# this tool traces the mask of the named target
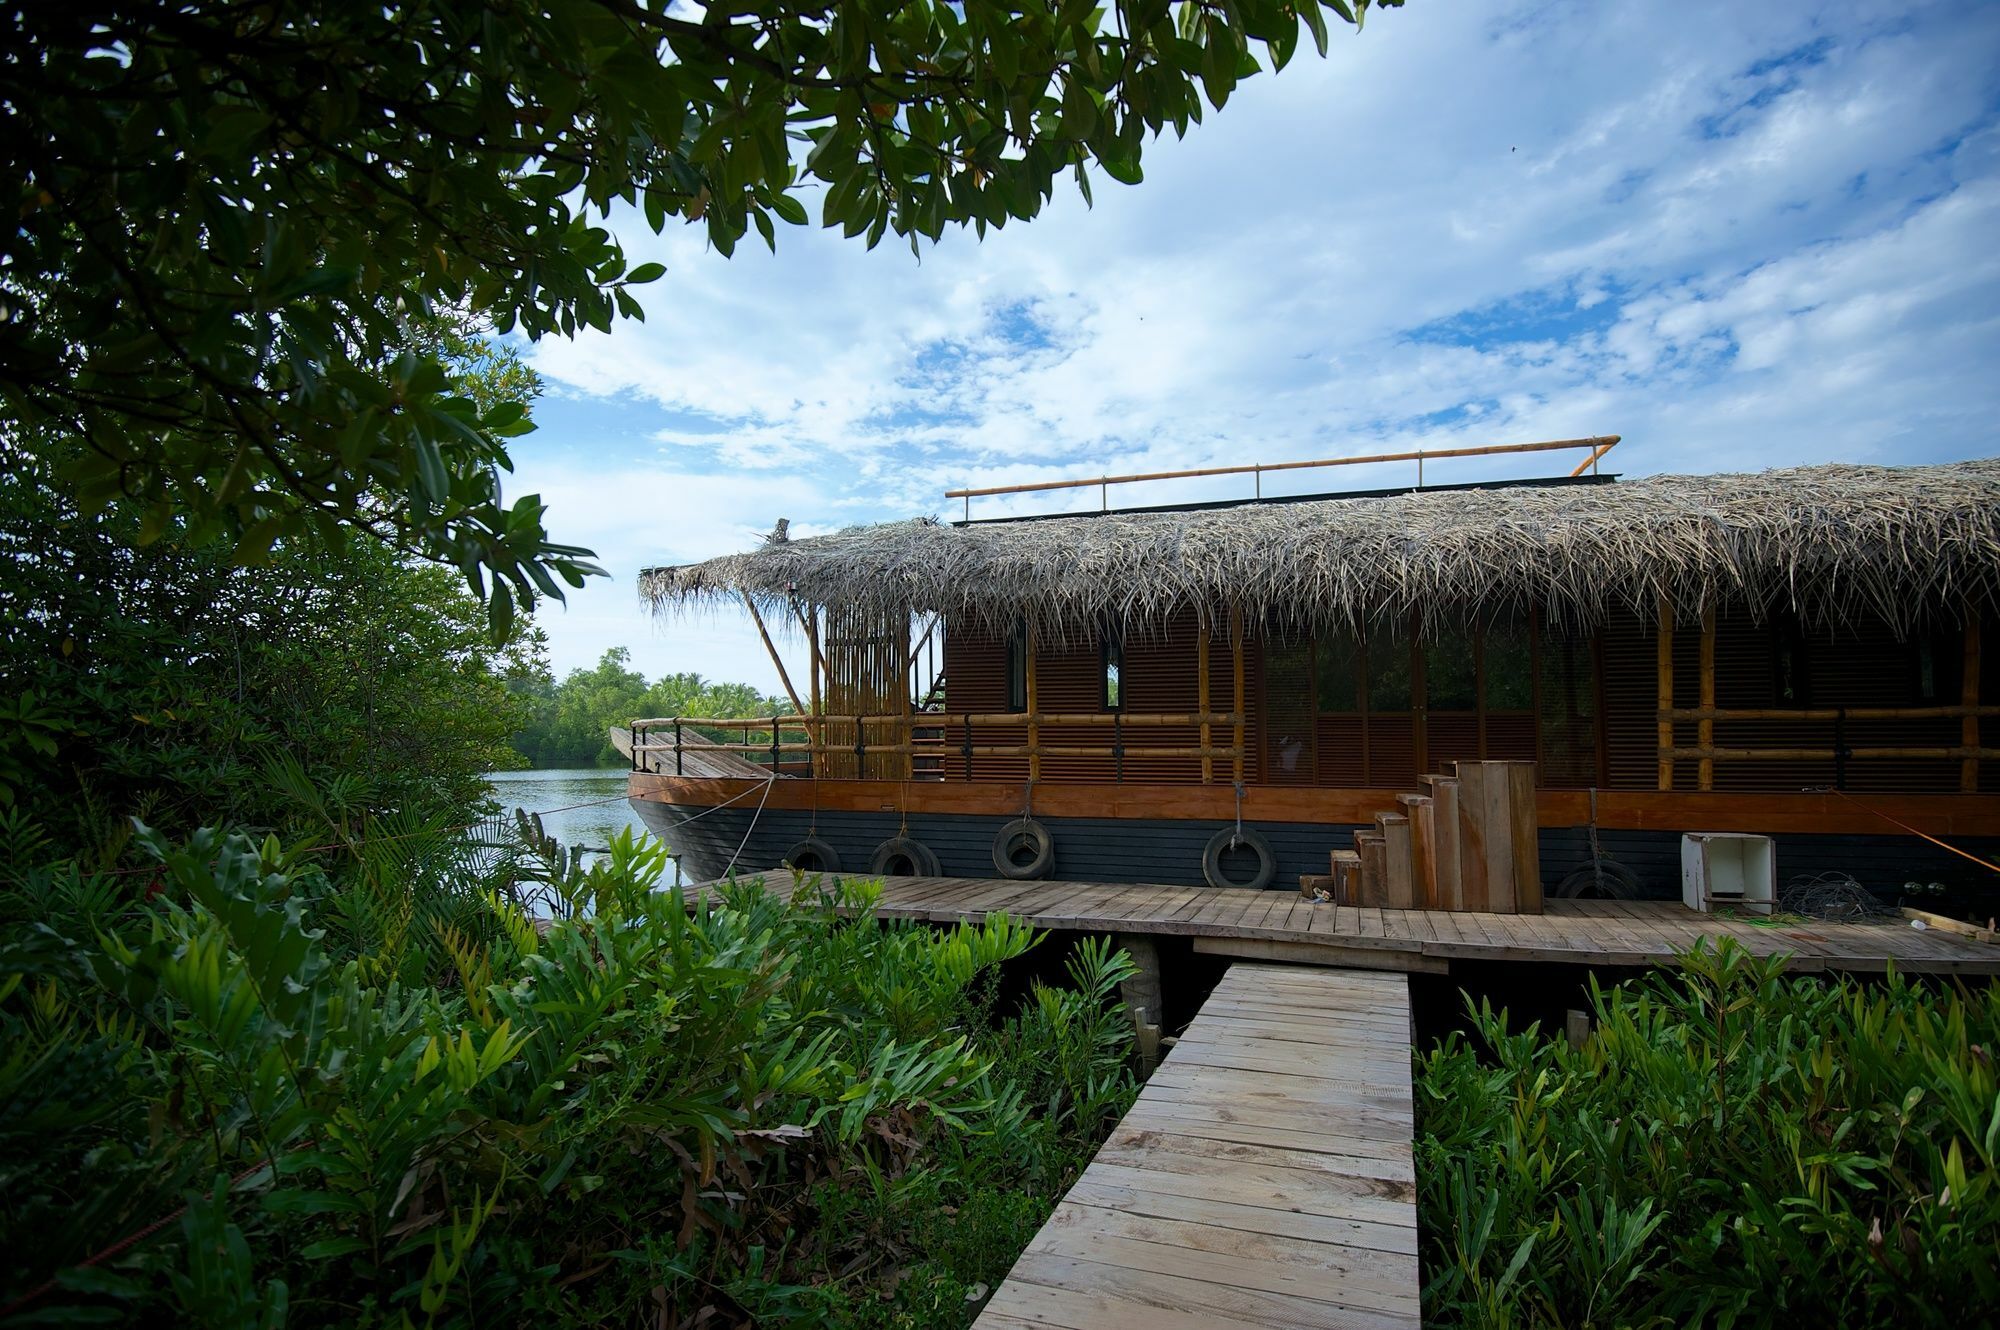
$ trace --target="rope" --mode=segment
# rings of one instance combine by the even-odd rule
[[[732,856],[722,876],[726,879],[731,876],[738,860],[754,831],[765,805],[770,789],[778,778],[774,772],[764,783],[758,805],[735,852]]]
[[[1239,848],[1243,843],[1242,807],[1245,794],[1245,787],[1242,781],[1233,782],[1235,801],[1235,825],[1230,844],[1231,849]]]
[[[1831,792],[1909,833],[2000,875],[2000,867],[1986,860],[1921,831],[1860,800],[1854,798],[1843,791],[1830,787],[1822,787]]]

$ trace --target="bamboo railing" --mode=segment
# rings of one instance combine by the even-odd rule
[[[1111,712],[1050,713],[1030,712],[921,712],[886,715],[781,715],[737,718],[683,717],[648,718],[631,721],[633,770],[651,770],[647,754],[673,754],[673,773],[684,776],[690,754],[731,753],[781,772],[788,756],[806,754],[819,772],[822,758],[852,757],[858,766],[867,756],[904,755],[905,779],[946,779],[944,770],[917,770],[911,758],[955,754],[964,758],[963,779],[973,779],[974,758],[1027,758],[1037,764],[1044,757],[1112,759],[1114,780],[1122,782],[1127,758],[1201,758],[1206,774],[1217,757],[1228,760],[1240,771],[1244,715],[1236,712],[1136,713]],[[1207,735],[1213,726],[1232,726],[1238,740],[1230,745],[1137,742],[1127,739],[1127,731],[1176,727],[1199,728]],[[1078,727],[1110,731],[1107,743],[1047,742],[1042,727]],[[973,728],[1024,727],[1028,741],[1020,743],[974,742]],[[693,732],[704,729],[768,734],[768,740],[717,741]],[[870,741],[870,734],[891,734],[891,742]],[[935,738],[919,739],[919,732],[935,734]]]

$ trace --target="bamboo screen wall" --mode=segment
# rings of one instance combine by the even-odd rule
[[[1658,790],[1664,765],[1676,790],[1702,789],[1702,763],[1690,756],[1661,762],[1660,637],[1652,623],[1620,610],[1594,633],[1561,633],[1534,621],[1431,636],[1413,650],[1408,630],[1384,628],[1361,642],[1329,635],[1313,641],[1250,631],[1244,640],[1246,781],[1366,788],[1412,788],[1421,771],[1472,758],[1536,760],[1545,787]],[[1953,706],[1969,693],[1991,705],[2000,699],[2000,664],[1968,650],[1964,629],[1947,616],[1901,642],[1880,622],[1807,629],[1726,609],[1716,616],[1712,652],[1713,706],[1725,711]],[[1707,763],[1707,787],[1719,791],[1791,791],[1836,785],[1859,792],[1955,791],[1968,778],[1981,790],[2000,791],[2000,760],[1851,756],[1845,761],[1724,757]],[[1743,750],[1951,748],[1965,732],[1959,716],[1834,719],[1769,715],[1712,720],[1705,740],[1693,718],[1671,722],[1671,746]],[[908,703],[901,684],[908,639],[889,625],[829,614],[829,714],[896,713]],[[1148,633],[1127,634],[1122,678],[1126,714],[1198,712],[1198,629],[1190,614]],[[1197,783],[1202,776],[1199,758],[1137,753],[1145,745],[1195,747],[1199,726],[1126,727],[1123,765],[1110,756],[1044,756],[1040,779],[1058,782]],[[955,714],[1007,712],[1007,643],[989,634],[945,630],[946,710]],[[1096,713],[1102,710],[1103,660],[1097,641],[1080,639],[1036,649],[1038,703],[1041,714]],[[1026,781],[1028,757],[963,755],[961,725],[933,738],[945,780]],[[1669,643],[1674,708],[1702,706],[1702,633],[1698,624],[1678,626]],[[1210,710],[1224,713],[1233,706],[1233,662],[1225,633],[1210,640]],[[1109,728],[1043,724],[1044,746],[1108,745]],[[1026,721],[975,725],[970,741],[981,746],[1023,745]],[[865,757],[868,775],[901,776],[901,754]],[[2000,715],[1970,722],[1984,745],[2000,742]],[[851,774],[855,759],[835,753],[828,775]],[[870,747],[899,742],[885,724],[869,735]],[[1212,779],[1227,784],[1232,763],[1218,757]],[[1211,742],[1228,745],[1232,727],[1216,725]],[[1966,659],[1978,662],[1968,691]]]
[[[852,606],[829,606],[825,608],[824,657],[826,672],[823,708],[826,716],[903,716],[911,709],[908,691],[909,616],[872,614]],[[827,725],[825,742],[843,748],[825,755],[824,775],[833,779],[901,779],[909,773],[910,763],[907,753],[887,750],[904,745],[901,725],[895,720],[875,720],[862,726],[864,751],[858,756],[850,750],[856,738],[853,725]]]

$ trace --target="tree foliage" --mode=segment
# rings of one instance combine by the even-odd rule
[[[541,637],[530,631],[503,648],[493,646],[480,607],[453,573],[367,543],[332,552],[310,534],[282,541],[258,568],[239,567],[214,546],[194,546],[172,534],[141,545],[135,516],[121,511],[86,517],[52,484],[45,459],[4,450],[14,465],[0,468],[0,552],[9,572],[0,586],[0,804],[62,851],[115,858],[135,813],[174,831],[212,820],[271,827],[284,822],[290,798],[273,780],[274,768],[290,761],[356,813],[464,814],[485,800],[484,771],[518,762],[507,743],[527,709],[508,679],[540,669]]]
[[[777,222],[804,224],[814,194],[822,224],[875,243],[891,230],[915,244],[954,225],[991,226],[1034,216],[1066,173],[1088,197],[1091,169],[1134,183],[1148,137],[1186,130],[1264,63],[1282,67],[1305,29],[1324,52],[1328,11],[1357,26],[1370,0],[1123,0],[1108,9],[1061,0],[1005,5],[909,0],[833,4],[762,0],[690,11],[664,0],[489,0],[481,5],[149,1],[124,5],[12,5],[0,85],[19,212],[0,249],[0,399],[9,418],[82,442],[64,468],[87,513],[120,503],[140,513],[140,535],[223,539],[247,561],[308,530],[330,545],[352,530],[461,569],[503,633],[517,608],[590,576],[589,551],[551,541],[537,497],[503,500],[508,439],[528,428],[520,400],[480,401],[463,391],[423,331],[438,316],[534,339],[644,316],[633,289],[663,275],[659,263],[630,265],[608,222],[622,204],[657,231],[682,218],[726,255],[752,228],[774,245]]]

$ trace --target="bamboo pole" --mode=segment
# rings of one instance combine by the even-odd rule
[[[1025,689],[1028,718],[1028,750],[1030,782],[1039,782],[1041,774],[1040,729],[1038,698],[1037,637],[1034,621],[1031,616],[1025,624]]]
[[[1977,748],[1981,739],[1981,728],[1978,716],[1980,696],[1981,650],[1981,623],[1978,609],[1968,606],[1965,621],[1961,686],[1961,746],[1967,749]],[[1979,789],[1979,758],[1969,755],[1961,761],[1960,787],[1963,792],[1974,793]]]
[[[1243,620],[1241,607],[1239,603],[1231,605],[1229,626],[1232,653],[1234,732],[1233,780],[1239,784],[1244,780],[1245,711],[1245,674]]]
[[[1715,669],[1716,634],[1716,614],[1713,605],[1705,607],[1702,615],[1699,664],[1699,703],[1704,711],[1714,711],[1716,702]],[[1713,788],[1714,765],[1712,759],[1704,758],[1698,762],[1698,790],[1709,791]],[[1714,747],[1714,720],[1706,717],[1698,722],[1698,748],[1709,749]]]
[[[2000,716],[2000,706],[1982,705],[1939,705],[1918,707],[1784,708],[1675,708],[1660,713],[1661,718],[1676,721],[1714,720],[1719,721],[1758,720],[1827,721],[1842,719],[1853,721],[1905,719],[1943,719]]]
[[[1837,754],[1834,748],[1753,749],[1741,748],[1690,748],[1663,749],[1667,757],[1687,759],[1709,758],[1718,761],[1833,761]],[[1951,759],[1976,760],[2000,757],[2000,749],[1977,746],[1956,746],[1848,748],[1845,756],[1851,760],[1942,760]]]
[[[746,591],[739,591],[742,602],[752,618],[760,637],[777,671],[784,689],[796,713],[804,710],[784,663],[774,645],[759,611]]]
[[[822,709],[822,679],[824,667],[819,644],[817,610],[811,616],[805,616],[809,649],[810,695],[813,713],[816,718]],[[822,755],[814,752],[813,774],[816,779],[825,774],[825,763],[820,760]],[[816,727],[812,732],[816,739],[823,740],[825,736],[824,727]],[[799,608],[794,600],[795,612]]]
[[[1674,697],[1673,654],[1674,612],[1672,602],[1663,595],[1659,602],[1659,617],[1656,647],[1656,667],[1659,708],[1663,714],[1672,709]],[[1673,787],[1673,765],[1674,727],[1672,721],[1663,715],[1657,726],[1657,782],[1659,790],[1670,791]]]
[[[905,611],[900,617],[901,629],[898,635],[900,685],[898,690],[902,713],[896,730],[906,751],[902,764],[902,778],[909,781],[914,775],[914,654],[911,637],[909,612]]]
[[[1163,726],[1188,726],[1202,723],[1233,724],[1239,717],[1233,712],[1195,713],[1141,713],[1116,717],[1106,713],[976,713],[926,712],[919,715],[925,727],[971,724],[976,725],[1019,725],[1032,720],[1044,725],[1109,727],[1119,723],[1127,727]],[[724,718],[693,716],[646,718],[632,722],[637,725],[656,726],[676,723],[724,729],[768,729],[771,717]],[[805,729],[860,723],[879,723],[898,719],[895,715],[848,715],[790,716],[780,717],[781,725]]]
[[[1211,711],[1210,688],[1210,631],[1205,621],[1198,627],[1197,656],[1197,673],[1198,709],[1201,714],[1199,742],[1204,751],[1212,745],[1211,723],[1209,717]],[[1201,767],[1202,784],[1213,783],[1213,762],[1211,757],[1203,755]]]

